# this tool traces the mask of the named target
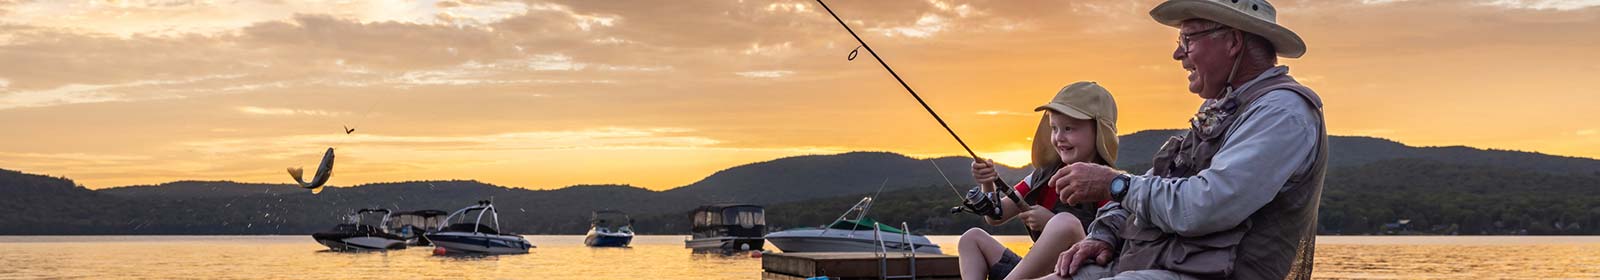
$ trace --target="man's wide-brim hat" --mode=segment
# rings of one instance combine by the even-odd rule
[[[1036,108],[1035,112],[1047,110],[1075,119],[1096,121],[1096,140],[1095,147],[1099,156],[1109,164],[1116,164],[1119,143],[1116,130],[1117,108],[1109,91],[1094,82],[1077,82],[1063,88],[1047,103]],[[1042,117],[1033,139],[1032,158],[1033,167],[1040,168],[1063,163],[1052,142],[1048,115]]]
[[[1264,37],[1275,47],[1278,56],[1290,58],[1300,58],[1306,51],[1306,44],[1296,33],[1277,23],[1275,8],[1265,0],[1169,0],[1160,4],[1150,11],[1150,15],[1159,23],[1177,28],[1183,21],[1193,19],[1204,19],[1220,23],[1227,26]]]

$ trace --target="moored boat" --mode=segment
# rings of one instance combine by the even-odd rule
[[[595,247],[627,247],[635,236],[631,225],[632,219],[625,213],[613,210],[601,210],[592,213],[591,224],[591,228],[586,235],[584,243],[588,246]]]
[[[407,247],[404,239],[394,234],[389,233],[386,226],[391,211],[385,209],[360,209],[346,216],[346,223],[342,223],[327,231],[312,234],[314,240],[334,251],[378,250],[403,249]],[[382,214],[382,220],[374,225],[363,223],[363,216],[370,214]]]
[[[702,206],[691,212],[691,238],[685,241],[685,246],[697,250],[762,250],[765,243],[763,237],[766,233],[766,224],[763,206],[748,204],[717,204],[713,205]]]
[[[444,253],[487,254],[526,254],[533,245],[520,235],[501,233],[496,208],[488,201],[481,201],[476,204],[453,212],[440,223],[440,231],[423,234],[437,248],[442,248]]]
[[[883,224],[866,217],[872,201],[872,197],[865,197],[834,221],[823,227],[791,229],[772,233],[765,236],[766,240],[786,253],[812,252],[856,252],[905,251],[914,249],[918,253],[942,254],[940,247],[924,236],[910,233],[903,229]],[[846,219],[851,213],[857,213],[854,219]]]

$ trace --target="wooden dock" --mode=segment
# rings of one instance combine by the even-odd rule
[[[762,257],[763,279],[772,280],[799,280],[822,276],[835,280],[880,279],[880,259],[877,253],[771,253]],[[917,279],[959,279],[959,266],[958,257],[940,254],[917,254],[915,259]],[[886,261],[887,274],[891,277],[909,275],[910,255],[903,253],[890,253]]]

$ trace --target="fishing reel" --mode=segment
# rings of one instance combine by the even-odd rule
[[[1001,198],[999,192],[983,192],[980,187],[974,187],[966,193],[961,206],[952,207],[949,212],[953,214],[962,212],[966,212],[998,220],[1002,218]]]

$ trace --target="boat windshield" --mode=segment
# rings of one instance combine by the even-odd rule
[[[905,232],[900,229],[887,224],[883,224],[870,218],[863,218],[860,220],[839,220],[829,225],[828,228],[846,230],[872,230],[875,224],[881,226],[881,230],[886,233],[904,234]]]

